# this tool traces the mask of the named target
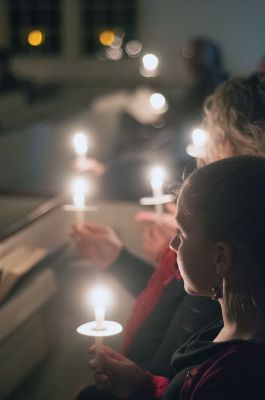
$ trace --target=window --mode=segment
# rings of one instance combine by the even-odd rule
[[[12,34],[11,35],[11,50],[16,53],[31,54],[55,54],[60,52],[61,42],[60,34],[61,16],[61,0],[10,0],[9,5],[10,25]]]
[[[107,58],[111,58],[112,53],[115,60],[115,54],[121,54],[122,56],[124,43],[136,37],[136,22],[137,0],[82,0],[83,19],[82,24],[83,28],[82,37],[82,45],[84,53],[95,54]]]

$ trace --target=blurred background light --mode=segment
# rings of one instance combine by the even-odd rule
[[[167,102],[164,96],[160,93],[153,93],[150,97],[150,103],[153,108],[157,111],[160,112],[165,112],[167,109]]]
[[[126,43],[125,48],[126,53],[132,58],[135,58],[139,56],[142,50],[142,44],[140,41],[136,40],[131,40]]]
[[[28,44],[30,44],[32,46],[38,46],[44,43],[45,39],[45,37],[44,33],[39,30],[34,30],[30,32],[29,33],[27,38]]]
[[[208,136],[207,138],[207,133],[203,130],[199,128],[197,128],[193,130],[192,135],[192,141],[195,146],[201,147],[205,146],[205,145],[207,142]]]
[[[107,48],[105,52],[107,58],[116,61],[121,59],[123,55],[123,51],[122,48],[118,47],[119,48],[115,48],[109,47],[111,48]]]
[[[142,60],[144,68],[148,71],[155,71],[157,69],[159,62],[158,57],[153,54],[148,54],[144,55]]]
[[[99,35],[99,40],[102,45],[106,46],[110,46],[114,43],[115,37],[115,33],[113,31],[109,30],[103,30]]]

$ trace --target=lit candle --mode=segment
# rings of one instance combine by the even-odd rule
[[[104,325],[105,315],[106,304],[109,297],[107,291],[100,287],[97,287],[92,291],[91,296],[92,302],[94,306],[95,320],[95,331],[103,331],[103,333],[105,329]],[[103,337],[101,336],[96,336],[95,339],[96,354],[96,358],[98,358],[99,352],[102,346],[103,341]]]
[[[91,321],[81,325],[77,328],[77,332],[80,334],[92,337],[95,337],[95,346],[96,350],[95,354],[97,362],[97,369],[100,369],[100,364],[99,353],[103,343],[103,337],[107,337],[115,335],[122,331],[122,326],[118,322],[105,320],[105,314],[106,306],[110,299],[109,292],[101,287],[96,287],[90,293],[89,300],[92,305],[94,309],[95,321]]]
[[[150,97],[150,99],[149,100],[152,107],[158,114],[161,114],[167,111],[168,107],[168,105],[165,97],[160,93],[153,93]]]
[[[145,77],[153,77],[157,75],[158,74],[158,70],[159,60],[157,56],[153,54],[149,53],[150,54],[145,54],[142,59],[142,66],[140,69],[141,74]]]
[[[162,199],[163,194],[164,174],[164,170],[160,167],[154,167],[151,173],[151,185],[153,193],[153,197],[158,201]],[[157,216],[157,220],[160,221],[162,217],[163,211],[163,204],[155,204],[155,211]]]
[[[82,178],[78,178],[74,181],[73,190],[73,204],[75,208],[76,212],[77,223],[79,224],[83,224],[85,220],[85,218],[84,211],[85,213],[87,186],[86,181]]]
[[[192,135],[192,143],[188,145],[186,149],[187,153],[188,154],[193,157],[204,157],[205,153],[206,145],[208,141],[208,137],[207,132],[199,128],[197,128],[193,130]]]
[[[77,162],[77,166],[82,169],[82,167],[86,160],[86,156],[88,148],[88,142],[87,137],[84,133],[80,132],[79,132],[74,135],[73,140],[75,150],[77,159],[76,162]]]

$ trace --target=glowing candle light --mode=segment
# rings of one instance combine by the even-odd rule
[[[165,172],[162,167],[157,166],[152,169],[151,174],[151,185],[153,193],[153,197],[157,199],[159,201],[160,197],[161,199],[163,195],[163,186],[164,182]],[[160,221],[163,213],[163,205],[161,204],[155,204],[155,209],[158,221],[159,219]]]
[[[192,135],[192,140],[194,145],[196,146],[203,147],[207,142],[207,135],[205,131],[201,129],[197,128],[193,130]]]
[[[98,331],[104,331],[104,324],[106,305],[109,299],[109,296],[107,291],[101,287],[97,287],[92,291],[91,296],[92,304],[94,305],[95,321],[95,330]],[[96,357],[98,357],[99,352],[103,342],[103,337],[101,336],[96,336],[95,339],[96,353]]]
[[[150,54],[145,54],[142,59],[142,65],[140,69],[141,74],[146,77],[153,77],[157,75],[158,71],[159,60],[157,56],[153,54],[149,53]]]
[[[150,97],[150,103],[154,110],[159,113],[163,113],[168,110],[166,109],[168,108],[166,99],[165,98],[161,93],[153,93]]]
[[[186,150],[189,155],[193,157],[202,157],[205,155],[205,151],[206,145],[208,141],[208,137],[207,132],[206,133],[203,129],[197,128],[193,130],[192,135],[192,143],[187,146]]]
[[[75,208],[76,212],[77,222],[79,224],[83,224],[85,219],[84,217],[84,213],[86,205],[86,201],[87,185],[86,181],[82,178],[78,178],[74,181],[73,188],[73,204]]]
[[[104,288],[100,287],[96,287],[90,294],[90,301],[94,307],[95,321],[88,322],[82,325],[77,328],[77,333],[88,336],[95,337],[96,356],[97,364],[97,368],[100,369],[99,353],[103,343],[103,337],[106,337],[118,334],[122,331],[122,327],[119,323],[112,321],[105,321],[105,312],[107,304],[109,304],[110,296],[109,292]]]
[[[82,165],[84,164],[86,160],[86,156],[88,149],[88,140],[86,135],[82,132],[78,132],[74,135],[73,140],[74,147],[76,154],[76,160],[78,167],[82,169]]]
[[[159,61],[158,57],[153,54],[149,53],[151,54],[148,54],[144,55],[142,60],[144,68],[149,71],[153,71],[157,69],[159,62]]]

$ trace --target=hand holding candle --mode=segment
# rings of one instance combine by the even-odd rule
[[[103,342],[103,336],[111,336],[119,333],[122,331],[122,327],[119,323],[112,321],[105,321],[105,314],[106,306],[109,301],[109,295],[107,291],[101,287],[97,287],[92,291],[91,296],[92,304],[94,308],[95,317],[95,321],[89,322],[82,325],[77,328],[77,332],[83,335],[96,337],[95,338],[96,356],[98,359],[98,355]],[[98,364],[99,366],[99,359]]]

